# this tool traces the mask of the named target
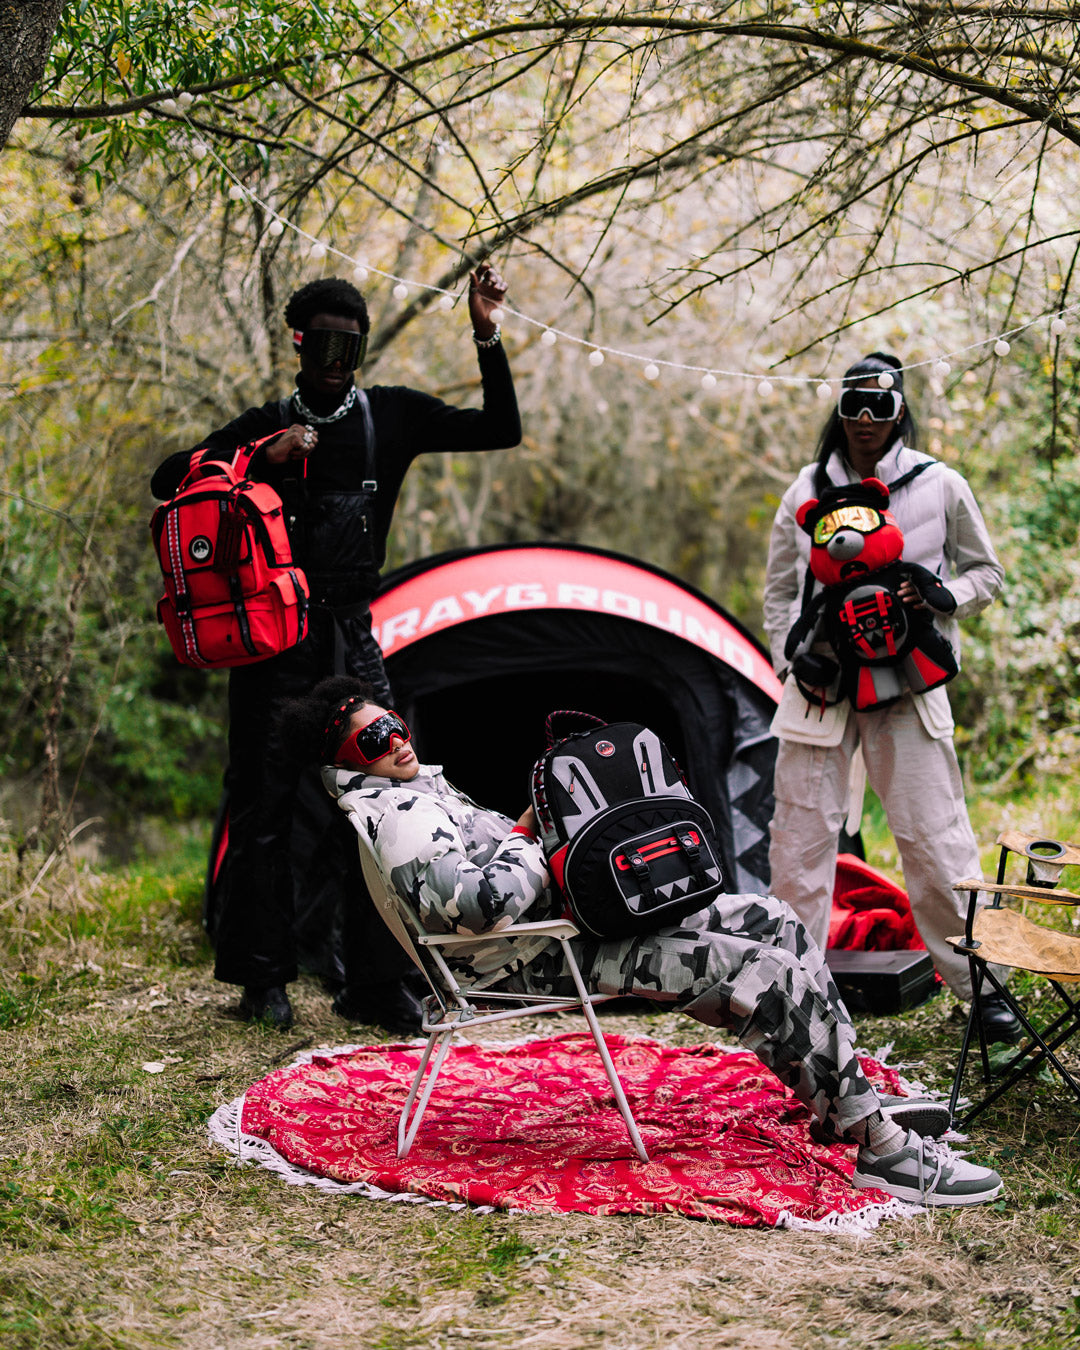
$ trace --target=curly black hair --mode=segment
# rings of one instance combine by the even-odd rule
[[[822,430],[817,447],[817,460],[814,479],[814,490],[818,497],[830,486],[827,470],[828,461],[834,451],[846,454],[847,444],[837,408],[834,407]],[[893,376],[893,387],[903,395],[903,378],[902,363],[894,355],[875,351],[863,357],[845,371],[842,381],[844,388],[887,372]],[[898,441],[913,449],[917,447],[917,429],[908,404],[905,398],[903,414],[886,451]]]
[[[291,329],[303,331],[314,314],[324,313],[357,320],[362,335],[369,332],[370,323],[366,304],[362,295],[351,283],[337,277],[314,280],[302,286],[290,297],[284,312],[285,323]]]
[[[339,727],[328,730],[333,714],[347,700],[355,698],[360,700],[357,706],[375,701],[375,689],[371,684],[354,677],[342,675],[328,677],[320,681],[308,694],[283,701],[278,714],[278,725],[280,740],[289,758],[296,764],[319,764],[331,761],[346,736],[348,717]]]

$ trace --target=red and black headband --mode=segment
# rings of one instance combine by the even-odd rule
[[[327,761],[332,761],[342,739],[342,732],[352,713],[357,707],[362,706],[368,701],[363,695],[353,695],[342,702],[334,711],[327,722],[323,742],[323,758]]]

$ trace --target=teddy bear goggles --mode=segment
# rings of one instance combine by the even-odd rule
[[[838,508],[822,517],[813,527],[812,540],[815,545],[825,545],[839,531],[846,528],[865,535],[881,527],[884,522],[880,512],[867,506],[851,505]]]
[[[864,412],[869,414],[871,420],[877,422],[885,422],[894,420],[899,416],[903,401],[902,394],[896,389],[846,388],[841,390],[838,400],[838,413],[841,418],[847,420],[857,420]]]

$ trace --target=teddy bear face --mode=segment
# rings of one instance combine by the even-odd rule
[[[903,533],[889,511],[863,504],[840,505],[814,524],[811,539],[810,568],[815,578],[827,587],[850,583],[900,560],[904,544]]]

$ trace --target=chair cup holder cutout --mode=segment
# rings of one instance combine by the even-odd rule
[[[1054,889],[1058,884],[1066,862],[1058,861],[1064,858],[1068,851],[1065,845],[1060,841],[1051,839],[1035,839],[1028,844],[1024,851],[1028,859],[1027,874],[1026,880],[1028,885],[1045,889]]]

